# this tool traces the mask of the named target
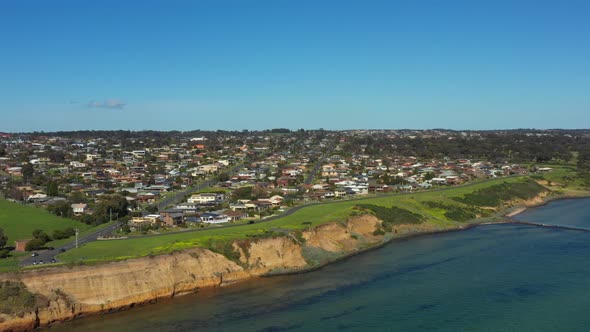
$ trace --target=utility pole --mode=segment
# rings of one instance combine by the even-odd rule
[[[78,240],[79,230],[77,227],[75,230],[75,247],[78,248]]]

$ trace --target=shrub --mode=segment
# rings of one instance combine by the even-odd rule
[[[295,230],[293,233],[294,237],[300,242],[298,243],[305,243],[306,240],[305,239],[303,236],[303,232],[300,230]]]
[[[42,248],[45,244],[45,243],[43,240],[39,239],[33,239],[27,243],[25,247],[25,250],[28,251],[37,250]]]
[[[75,235],[75,230],[72,228],[70,227],[63,230],[55,230],[52,235],[52,238],[55,240],[65,239],[71,237]]]
[[[514,199],[530,199],[548,190],[536,182],[530,179],[522,182],[508,183],[503,183],[486,188],[481,189],[465,195],[462,197],[453,197],[454,200],[470,205],[495,207],[501,205],[504,201],[508,201]]]
[[[36,299],[35,295],[28,291],[22,282],[6,281],[0,283],[0,312],[8,315],[13,314],[22,313],[25,311],[29,311],[33,310],[36,304]]]
[[[463,207],[456,205],[449,204],[445,204],[441,202],[427,201],[422,203],[430,208],[433,208],[445,210],[444,214],[447,219],[452,220],[463,222],[476,218],[480,210],[472,207]]]
[[[3,249],[1,250],[0,251],[0,260],[1,258],[5,258],[9,257],[10,252],[11,251],[7,249]]]
[[[393,225],[410,224],[418,224],[424,221],[424,217],[420,215],[405,209],[393,206],[389,208],[370,204],[359,204],[358,206],[359,208],[373,212],[377,217],[383,221],[382,226],[387,231],[391,231]]]
[[[239,252],[235,251],[233,245],[233,240],[226,240],[228,241],[210,239],[208,244],[208,248],[212,251],[218,253],[235,262],[239,262],[240,255]]]
[[[377,236],[381,235],[385,235],[385,231],[383,229],[380,228],[376,229],[373,233],[373,235]]]

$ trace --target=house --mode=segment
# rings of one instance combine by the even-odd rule
[[[160,219],[160,215],[156,214],[152,214],[141,217],[133,217],[128,223],[129,226],[138,228],[140,229],[149,225],[159,225],[161,221]]]
[[[225,211],[224,213],[232,222],[240,220],[248,217],[248,214],[244,212],[240,211],[235,211],[227,210],[229,211]]]
[[[199,210],[199,204],[195,203],[178,203],[175,208],[179,210],[187,211],[191,212],[189,211],[195,212]]]
[[[48,197],[46,194],[41,193],[38,193],[30,195],[27,197],[27,201],[32,202],[40,202],[44,200]]]
[[[168,210],[160,212],[160,217],[164,224],[168,226],[176,226],[180,225],[184,223],[184,215],[182,211],[173,209],[172,210]]]
[[[433,184],[446,185],[447,183],[446,179],[444,178],[433,178],[432,180],[431,178],[431,183]]]
[[[73,211],[74,215],[79,216],[85,213],[87,208],[87,204],[81,203],[79,204],[71,204],[71,207]]]
[[[198,194],[193,194],[187,201],[188,203],[205,204],[217,204],[222,203],[225,199],[225,195],[222,193],[202,193]]]
[[[230,219],[227,215],[223,214],[209,213],[205,213],[200,216],[202,222],[206,223],[215,224],[221,223],[225,223],[230,221]]]
[[[207,165],[201,165],[197,167],[197,170],[198,172],[209,173],[217,172],[219,168],[217,164],[209,164]]]
[[[276,180],[277,186],[281,187],[285,187],[289,186],[289,184],[292,180],[292,178],[288,177],[280,177]]]

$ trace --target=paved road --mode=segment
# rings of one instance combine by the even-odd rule
[[[386,194],[372,195],[355,198],[333,201],[305,204],[291,208],[280,214],[254,222],[257,224],[268,222],[288,216],[293,214],[299,210],[306,207],[318,205],[334,204],[340,202],[361,201],[373,199],[377,197],[388,197],[412,195],[423,192],[442,192],[461,187],[468,187],[496,180],[498,179],[491,179],[487,180],[459,185],[422,191]],[[240,227],[249,224],[226,224],[222,226],[193,229],[156,234],[140,236],[132,236],[127,239],[151,237],[155,237],[192,232],[197,232],[223,228]],[[516,177],[520,177],[518,176],[511,176],[505,178]]]
[[[18,263],[23,266],[33,265],[34,262],[39,262],[50,263],[53,258],[57,261],[56,257],[60,252],[60,250],[69,250],[75,248],[75,240],[62,246],[57,247],[52,250],[38,251],[39,255],[34,257],[30,256]],[[182,201],[186,195],[192,192],[201,190],[211,186],[218,182],[215,180],[207,180],[195,186],[188,188],[182,191],[178,192],[174,195],[163,200],[158,203],[158,208],[163,209],[167,206]],[[114,233],[117,229],[121,227],[123,223],[117,223],[79,238],[78,243],[79,246],[97,240],[98,237],[103,236],[108,236]],[[231,174],[242,168],[243,164],[237,164],[228,171]]]
[[[172,205],[179,203],[184,200],[185,196],[193,192],[199,191],[205,189],[214,185],[218,182],[216,179],[210,179],[202,182],[195,186],[192,186],[185,189],[177,192],[173,195],[162,200],[157,203],[158,210],[164,210],[167,206]],[[243,167],[243,162],[234,166],[227,171],[230,175],[238,171]]]
[[[324,154],[318,160],[310,172],[307,178],[304,180],[303,184],[306,185],[312,184],[313,180],[325,161],[327,157],[333,150],[336,144],[335,142],[329,146]]]
[[[372,195],[359,198],[348,199],[339,201],[332,201],[317,203],[307,204],[294,207],[278,215],[256,221],[256,224],[264,223],[268,222],[291,215],[301,209],[309,206],[331,204],[347,201],[360,201],[372,199],[376,197],[387,197],[413,195],[418,192],[404,192],[402,193]],[[21,266],[31,265],[34,260],[42,260],[46,263],[56,256],[61,248],[68,250],[74,248],[75,243],[70,243],[53,250],[40,253],[39,257],[29,257],[21,262]],[[79,245],[94,241],[101,235],[109,235],[121,225],[115,224],[104,229],[93,233],[79,239]],[[184,233],[205,231],[215,229],[214,227],[194,229],[142,236],[131,236],[128,239],[164,236]],[[497,180],[496,178],[487,180],[449,187],[441,188],[419,192],[442,192],[461,187],[468,187],[488,182]],[[249,224],[230,224],[218,228],[240,227]],[[126,239],[121,239],[117,241],[125,241]],[[510,176],[513,177],[520,177],[518,176]]]
[[[57,247],[52,250],[38,251],[39,256],[34,257],[30,256],[20,262],[20,266],[24,266],[33,265],[34,262],[39,262],[50,263],[52,259],[58,260],[54,257],[60,253],[60,250],[69,250],[75,248],[75,241],[74,241],[58,247]],[[98,237],[111,235],[113,232],[122,226],[122,223],[117,222],[112,225],[79,238],[78,243],[79,246],[97,240]]]

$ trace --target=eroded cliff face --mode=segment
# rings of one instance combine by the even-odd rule
[[[373,216],[360,216],[350,219],[346,225],[335,223],[326,224],[303,233],[304,244],[291,233],[279,237],[234,241],[233,248],[239,254],[239,260],[233,261],[222,255],[206,249],[198,248],[170,254],[96,265],[68,267],[57,267],[31,270],[9,275],[0,276],[0,280],[20,281],[25,285],[28,291],[37,295],[39,303],[36,310],[15,315],[0,314],[0,331],[23,331],[65,320],[69,320],[79,316],[119,310],[188,292],[192,292],[204,287],[216,287],[278,271],[293,271],[310,266],[302,254],[303,246],[316,246],[330,251],[345,254],[368,244],[380,242],[383,237],[373,235],[374,231],[380,227],[380,221]]]
[[[325,224],[304,232],[303,236],[306,246],[320,248],[326,251],[333,252],[351,252],[364,246],[380,242],[384,236],[380,235],[374,235],[375,231],[380,228],[381,222],[375,216],[369,215],[364,215],[358,217],[350,218],[345,225],[338,223],[331,223]]]
[[[240,258],[233,261],[222,255],[207,249],[197,248],[176,253],[97,265],[47,268],[24,271],[17,274],[0,275],[0,281],[9,280],[23,283],[30,292],[37,295],[38,303],[37,308],[29,312],[22,312],[16,315],[0,314],[0,331],[24,331],[85,315],[115,311],[197,290],[206,287],[216,287],[267,274],[271,272],[288,272],[312,267],[303,254],[304,248],[315,248],[331,253],[333,258],[383,243],[381,221],[371,214],[349,218],[346,223],[333,222],[304,231],[299,239],[293,234],[271,238],[233,241],[232,247]],[[425,223],[393,226],[392,232],[399,235],[413,234],[440,230],[434,225]],[[543,197],[524,203],[535,204]]]
[[[80,315],[116,310],[196,290],[202,287],[212,287],[252,277],[252,273],[221,255],[205,249],[198,248],[179,253],[92,266],[80,266],[72,268],[61,267],[24,271],[17,278],[24,283],[29,291],[47,300],[47,305],[39,307],[36,312],[25,314],[22,318],[0,315],[0,330],[5,331],[31,329],[37,326],[44,326],[56,321],[68,320]]]
[[[234,242],[234,249],[240,253],[240,262],[247,267],[249,271],[255,271],[260,274],[266,273],[274,269],[292,269],[305,267],[307,264],[302,254],[302,247],[293,239],[286,237],[278,237],[276,238],[271,238],[254,241],[239,241]]]

